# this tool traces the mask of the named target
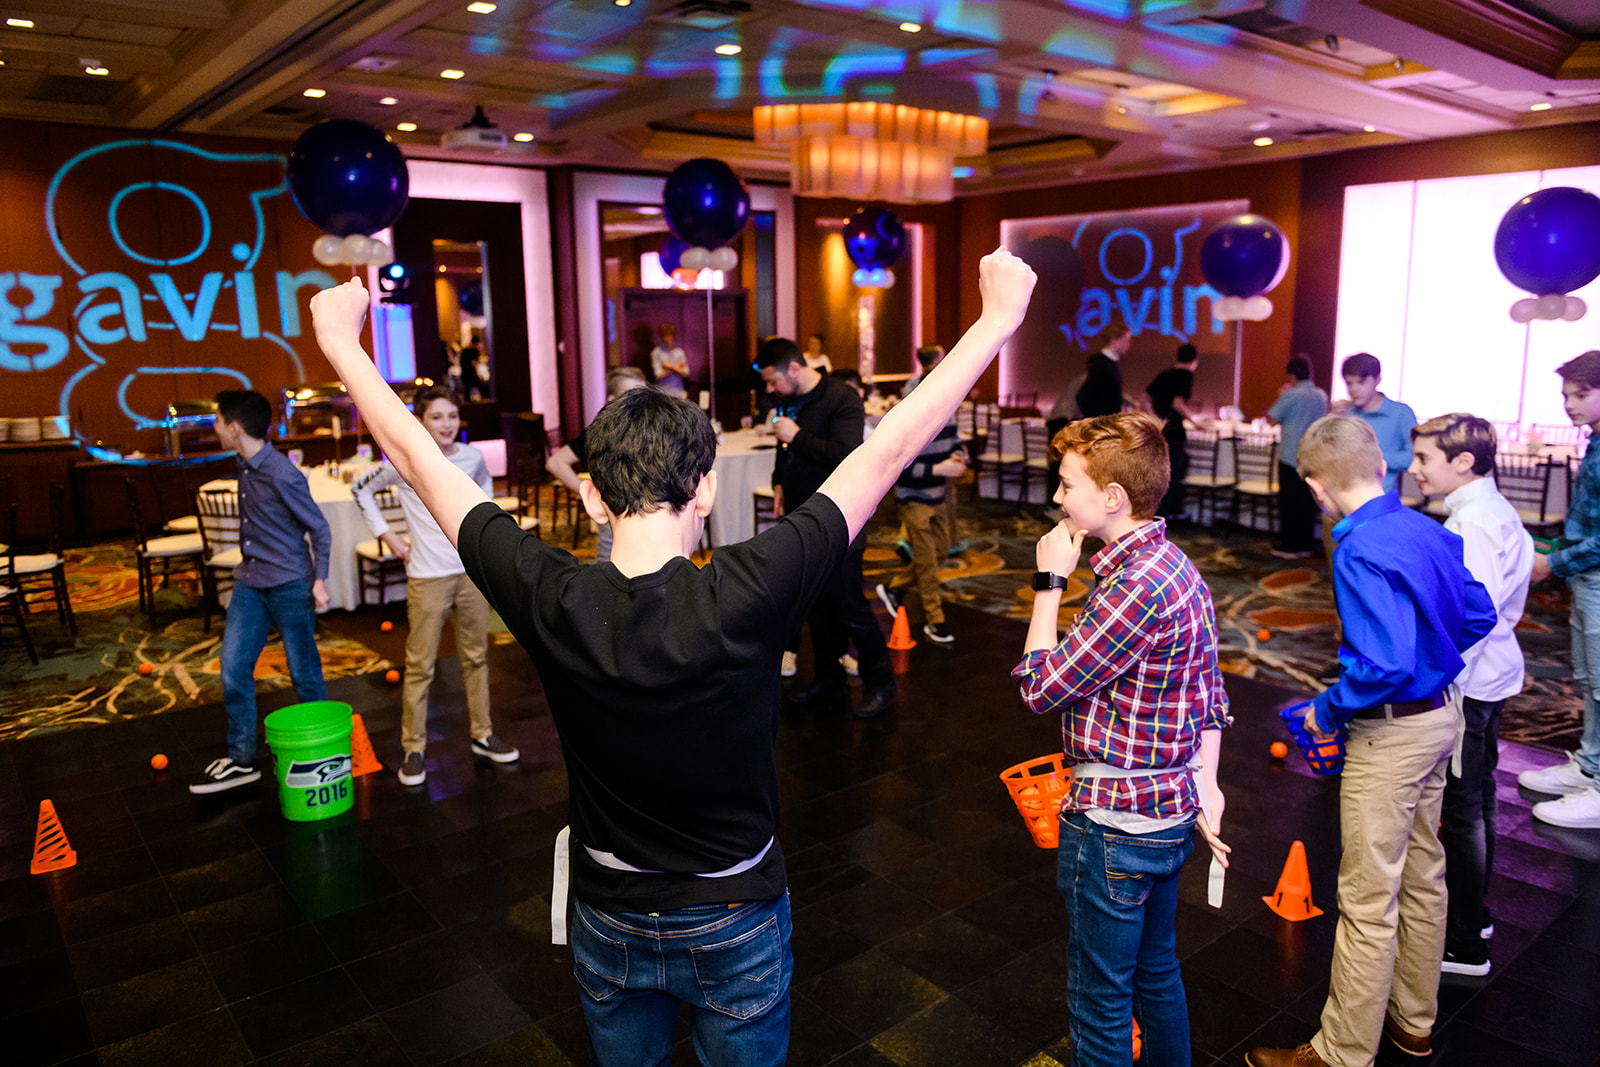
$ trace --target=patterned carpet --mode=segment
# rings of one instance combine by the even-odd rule
[[[182,576],[158,592],[155,621],[139,611],[130,543],[117,542],[68,552],[68,572],[80,633],[76,642],[51,612],[36,611],[29,626],[42,662],[30,667],[13,633],[4,635],[0,650],[8,681],[0,692],[0,740],[138,717],[222,700],[218,663],[221,619],[204,633],[196,584]],[[1260,533],[1227,526],[1207,528],[1185,524],[1171,534],[1197,565],[1211,588],[1217,611],[1221,664],[1230,672],[1317,691],[1335,663],[1335,619],[1326,563],[1277,561]],[[948,560],[941,575],[946,598],[1010,619],[1029,618],[1035,541],[1048,529],[1038,509],[1019,514],[1012,505],[987,501],[974,505],[964,492],[959,523],[969,548]],[[1528,660],[1528,686],[1508,704],[1501,734],[1511,740],[1563,749],[1575,748],[1581,729],[1581,707],[1571,683],[1567,590],[1559,587],[1533,592],[1518,634]],[[327,678],[385,670],[394,665],[361,638],[392,648],[397,642],[377,639],[378,614],[372,609],[357,613],[334,613],[318,621],[318,641]],[[871,531],[866,566],[868,587],[893,576],[900,566],[893,552],[896,530],[893,504],[884,504]],[[281,645],[273,641],[257,666],[258,685],[265,691],[289,686]],[[1070,622],[1089,591],[1092,576],[1084,562],[1063,600],[1062,623]],[[571,527],[556,526],[546,534],[556,545],[571,545]],[[585,528],[577,554],[592,557],[594,540]],[[907,597],[913,623],[920,626],[920,607],[915,596]],[[403,628],[403,608],[387,612]]]

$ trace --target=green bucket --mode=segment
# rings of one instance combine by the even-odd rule
[[[288,706],[268,715],[265,720],[267,741],[273,753],[283,814],[289,820],[307,822],[328,819],[350,810],[354,799],[351,750],[352,708],[348,704],[332,701],[315,701]]]

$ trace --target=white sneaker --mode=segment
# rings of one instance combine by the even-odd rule
[[[1532,807],[1533,818],[1552,825],[1570,828],[1600,828],[1600,792],[1592,788],[1581,793],[1569,795],[1556,800],[1540,802]]]
[[[852,677],[859,677],[859,664],[856,658],[847,653],[840,657],[839,662],[846,675]]]
[[[795,652],[787,651],[783,651],[780,673],[782,677],[793,677],[797,671],[797,657]]]
[[[1522,772],[1518,777],[1518,785],[1535,792],[1562,797],[1594,791],[1595,781],[1583,773],[1574,756],[1570,755],[1567,762],[1542,769]]]

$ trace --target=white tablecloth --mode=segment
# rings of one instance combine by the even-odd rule
[[[727,432],[718,447],[713,469],[717,472],[718,486],[716,500],[708,521],[712,546],[733,544],[750,538],[754,532],[754,513],[752,495],[756,488],[771,485],[776,453],[776,438],[770,434],[759,434],[755,429]]]
[[[352,610],[360,606],[358,575],[355,552],[356,545],[372,536],[353,498],[350,486],[343,479],[343,471],[350,471],[353,481],[375,464],[351,461],[342,465],[338,476],[329,476],[323,466],[305,470],[311,495],[330,526],[331,542],[327,586],[331,608]],[[219,479],[202,486],[202,491],[238,489],[235,479]]]

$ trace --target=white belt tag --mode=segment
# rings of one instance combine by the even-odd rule
[[[551,908],[552,944],[563,945],[568,943],[567,921],[568,899],[570,887],[570,826],[564,826],[555,840],[555,846]]]

